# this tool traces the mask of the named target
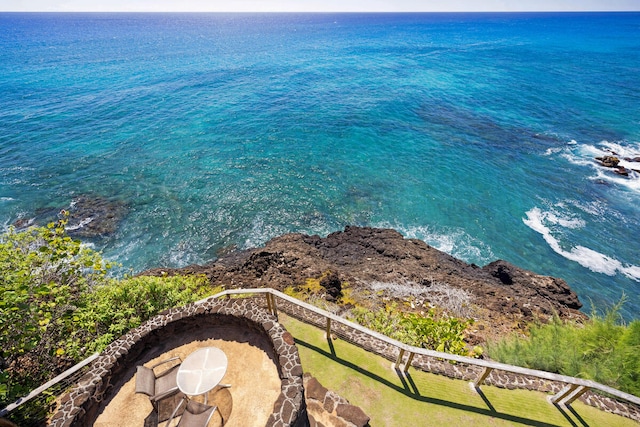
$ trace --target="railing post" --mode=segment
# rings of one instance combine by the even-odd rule
[[[577,399],[590,389],[591,388],[584,386],[580,386],[583,387],[579,389],[565,400],[562,402],[564,405],[568,405],[575,401]]]
[[[476,382],[475,385],[477,387],[481,386],[484,382],[493,369],[494,368],[488,367],[487,366],[481,375]]]
[[[268,311],[272,314],[273,314],[272,305],[271,294],[269,293],[265,293],[266,300],[267,306]]]
[[[274,296],[270,293],[266,293],[267,305],[269,312],[277,318],[278,316],[277,309]]]
[[[278,318],[278,314],[276,302],[274,295],[270,294],[272,302],[272,312],[275,317]]]
[[[415,354],[414,352],[411,352],[410,351],[409,356],[405,364],[404,365],[404,372],[407,373],[411,364],[412,361]]]
[[[400,351],[398,355],[397,359],[395,363],[395,367],[397,368],[397,367],[401,366],[402,361],[405,351],[403,348],[400,348]]]
[[[575,384],[570,384],[572,385],[568,385],[555,395],[550,398],[551,402],[554,403],[562,403],[562,400],[566,398],[570,395],[577,389],[578,389],[579,385]]]
[[[328,316],[326,319],[327,320],[326,325],[326,338],[329,340],[331,340],[331,320]]]

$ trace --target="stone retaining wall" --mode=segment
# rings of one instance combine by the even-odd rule
[[[203,328],[220,325],[237,325],[267,337],[272,344],[281,381],[281,392],[274,406],[273,411],[267,422],[267,427],[305,427],[309,425],[304,397],[303,373],[297,349],[292,336],[278,323],[276,318],[257,305],[250,299],[209,300],[201,304],[191,304],[184,307],[169,310],[160,314],[109,345],[93,363],[90,372],[80,379],[76,386],[61,399],[60,407],[48,425],[55,427],[86,426],[94,424],[101,404],[109,397],[114,385],[130,367],[136,365],[146,350],[160,345],[172,334],[187,333],[193,327]]]

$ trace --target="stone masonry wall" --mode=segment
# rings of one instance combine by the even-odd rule
[[[80,379],[76,386],[62,398],[60,407],[49,423],[53,427],[64,427],[92,425],[98,414],[101,403],[108,398],[113,386],[128,368],[136,364],[145,350],[160,344],[170,334],[183,333],[195,325],[203,327],[225,324],[232,324],[244,327],[268,337],[273,346],[273,350],[278,361],[277,365],[281,380],[281,392],[265,427],[305,427],[309,425],[304,397],[302,369],[297,349],[292,336],[278,323],[276,318],[248,299],[210,299],[201,304],[192,304],[179,308],[169,310],[156,316],[109,345],[93,363],[90,372]]]

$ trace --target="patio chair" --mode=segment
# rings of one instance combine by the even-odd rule
[[[158,410],[158,402],[163,399],[171,396],[179,392],[176,379],[178,370],[180,363],[175,364],[172,366],[156,375],[153,369],[168,362],[183,361],[178,357],[174,357],[160,362],[150,367],[146,367],[141,365],[137,367],[135,390],[136,393],[141,393],[147,395],[155,409]]]
[[[213,415],[217,408],[216,406],[211,406],[197,402],[193,400],[189,399],[185,396],[175,408],[171,416],[167,422],[166,427],[169,427],[182,405],[186,402],[186,406],[178,423],[175,427],[206,427],[209,423]]]

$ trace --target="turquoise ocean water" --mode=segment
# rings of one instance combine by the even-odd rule
[[[466,261],[482,265],[500,258],[536,272],[565,278],[586,305],[612,303],[626,293],[625,315],[630,318],[640,314],[640,174],[621,177],[598,165],[592,158],[615,151],[621,157],[640,157],[640,14],[4,14],[0,14],[0,217],[3,227],[34,217],[39,210],[67,207],[76,196],[90,194],[125,202],[128,211],[115,234],[86,242],[133,272],[160,266],[181,266],[215,260],[222,249],[255,247],[280,234],[294,232],[324,235],[351,225],[393,227],[408,237],[417,238]]]

